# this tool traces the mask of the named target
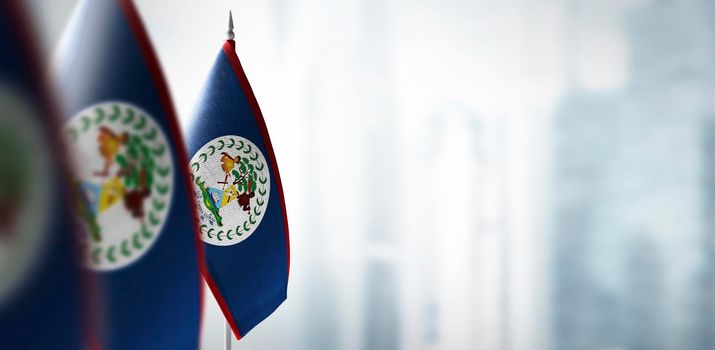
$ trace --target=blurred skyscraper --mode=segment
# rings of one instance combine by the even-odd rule
[[[400,169],[402,162],[398,155],[397,144],[394,137],[397,132],[394,103],[395,95],[390,87],[394,85],[391,63],[389,59],[389,49],[393,44],[389,23],[390,13],[384,0],[363,0],[358,3],[360,14],[358,37],[356,42],[358,57],[358,83],[364,87],[358,97],[359,104],[363,107],[361,111],[367,123],[365,152],[362,187],[371,195],[365,196],[366,220],[365,285],[363,331],[363,350],[401,350],[400,305],[398,301],[400,290],[399,266],[401,254],[398,229],[402,197],[394,175]]]
[[[647,1],[633,9],[625,24],[629,61],[626,85],[614,91],[592,92],[576,84],[564,99],[554,121],[554,208],[552,276],[552,343],[555,349],[569,350],[611,348],[638,349],[710,349],[712,330],[703,327],[703,313],[712,314],[712,305],[702,296],[712,293],[711,253],[702,247],[712,240],[712,224],[707,220],[708,200],[703,194],[707,169],[713,163],[712,152],[706,148],[704,127],[712,116],[712,74],[715,70],[712,28],[713,17],[712,6],[708,1]],[[571,15],[577,18],[589,10],[583,2]]]

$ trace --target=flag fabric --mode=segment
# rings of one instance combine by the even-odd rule
[[[202,272],[235,335],[239,339],[272,313],[286,298],[289,267],[289,246],[287,217],[282,187],[275,156],[262,114],[236,53],[234,40],[229,40],[224,45],[211,71],[195,115],[188,129],[187,136],[193,185],[199,213],[201,238],[204,243],[205,264]]]
[[[197,349],[199,342],[201,303],[201,283],[198,262],[201,254],[199,238],[187,228],[197,224],[189,180],[185,149],[165,80],[134,4],[129,0],[83,0],[79,4],[61,45],[56,64],[56,80],[61,93],[64,121],[62,132],[74,164],[71,175],[74,210],[84,230],[77,240],[81,266],[92,273],[94,290],[99,294],[93,318],[99,324],[93,332],[100,347],[107,349]]]
[[[57,151],[57,141],[53,136],[56,121],[42,76],[40,58],[34,47],[35,43],[19,1],[8,0],[0,3],[0,108],[0,344],[3,349],[77,349],[83,346],[80,310],[80,285],[72,253],[72,222],[66,210],[68,199],[66,192],[61,152]]]

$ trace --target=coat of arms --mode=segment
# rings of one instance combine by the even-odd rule
[[[173,189],[173,167],[168,143],[160,127],[148,114],[137,107],[121,103],[106,103],[91,107],[81,112],[70,121],[65,128],[71,153],[75,162],[73,178],[74,201],[76,213],[85,226],[87,235],[79,238],[82,255],[81,259],[87,267],[100,270],[110,270],[125,266],[141,257],[157,238],[166,219]]]
[[[201,223],[202,240],[210,244],[222,246],[232,245],[241,242],[254,232],[260,223],[267,207],[270,189],[269,173],[266,161],[259,148],[248,139],[238,136],[224,136],[215,139],[203,146],[191,160],[191,168]]]

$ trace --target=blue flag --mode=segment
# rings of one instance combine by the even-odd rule
[[[65,186],[62,153],[57,150],[58,141],[54,138],[56,116],[52,110],[49,96],[43,83],[39,56],[34,47],[35,42],[18,1],[10,0],[0,3],[0,108],[0,342],[2,349],[79,349],[83,344],[80,311],[80,295],[81,289],[72,251],[72,222],[66,210],[69,202]]]
[[[225,44],[214,65],[198,107],[198,111],[188,132],[189,154],[193,155],[190,163],[200,219],[200,230],[205,252],[204,276],[208,283],[235,335],[239,339],[272,313],[286,299],[289,264],[289,239],[285,205],[279,172],[266,126],[257,102],[235,51],[235,43],[230,39]]]
[[[79,5],[59,52],[56,80],[62,95],[64,121],[62,132],[75,165],[71,173],[76,215],[85,232],[77,238],[81,265],[94,276],[93,290],[98,294],[92,317],[98,322],[94,333],[100,346],[105,349],[197,349],[199,341],[201,295],[199,267],[200,245],[197,235],[185,229],[196,223],[184,145],[167,87],[151,45],[133,3],[129,0],[84,0]]]

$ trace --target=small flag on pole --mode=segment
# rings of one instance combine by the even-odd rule
[[[131,0],[82,0],[79,5],[59,52],[57,72],[65,119],[62,132],[75,163],[71,173],[76,215],[86,233],[79,236],[80,263],[96,278],[95,289],[100,295],[94,319],[100,320],[96,333],[100,347],[108,349],[193,349],[198,348],[201,306],[201,289],[199,268],[200,244],[197,236],[186,228],[196,224],[184,146],[168,90],[156,57],[134,5]]]
[[[193,155],[191,161],[192,183],[200,218],[200,232],[205,248],[204,276],[234,333],[239,339],[272,313],[286,299],[289,264],[289,250],[288,227],[282,187],[275,156],[262,114],[236,53],[233,30],[233,22],[231,17],[227,39],[215,63],[198,106],[198,111],[188,131],[189,154]]]
[[[57,150],[58,143],[54,136],[56,120],[43,79],[41,60],[34,47],[36,43],[21,6],[21,1],[7,0],[0,3],[0,118],[0,345],[4,349],[83,349],[83,337],[80,319],[80,290],[72,252],[72,222],[65,209],[69,201],[66,193],[62,152]]]

